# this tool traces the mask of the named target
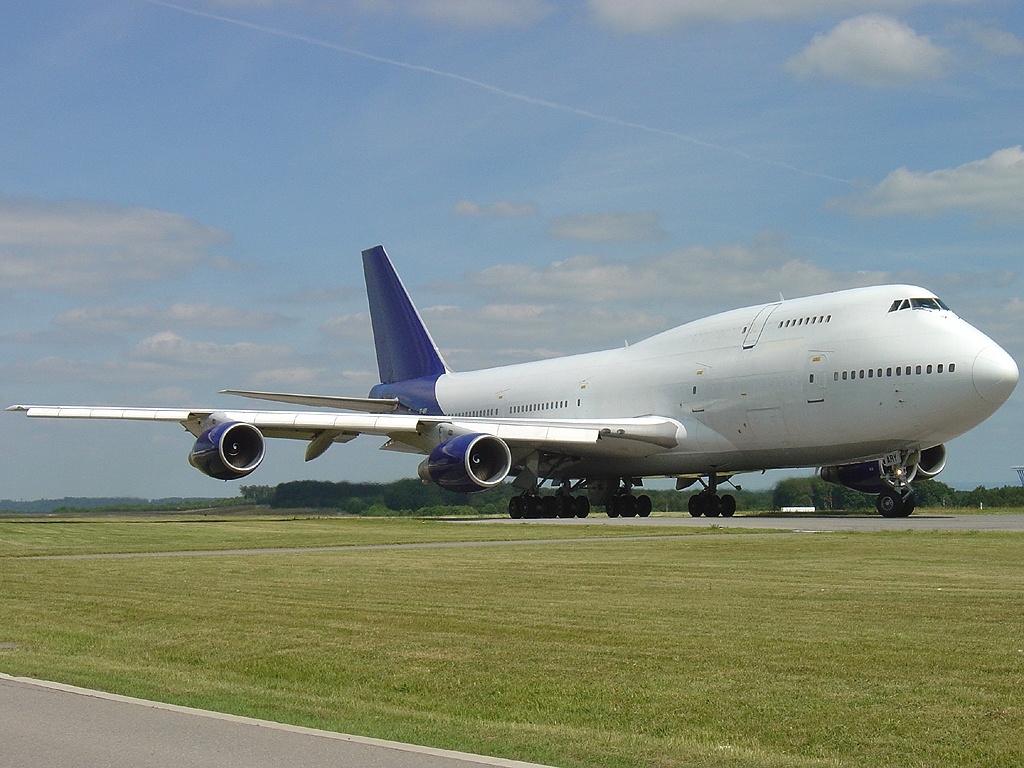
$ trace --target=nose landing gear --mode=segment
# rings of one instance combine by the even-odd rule
[[[884,517],[893,518],[910,516],[916,505],[916,500],[911,484],[916,474],[920,458],[920,451],[910,452],[894,451],[883,458],[880,462],[880,479],[888,486],[876,498],[876,509]]]
[[[908,489],[902,492],[893,487],[880,493],[876,498],[876,510],[884,517],[890,518],[905,517],[909,516],[916,506],[916,499],[912,490]]]

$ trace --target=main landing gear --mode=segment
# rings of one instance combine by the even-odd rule
[[[713,472],[709,477],[704,489],[700,492],[691,496],[688,502],[688,511],[692,517],[732,517],[736,510],[736,498],[730,494],[719,496],[717,492],[718,477]]]
[[[589,499],[585,496],[575,496],[562,492],[549,496],[541,496],[536,493],[524,493],[513,497],[509,500],[508,509],[510,518],[515,519],[566,518],[584,518],[589,515],[591,506]]]
[[[652,500],[645,494],[634,497],[628,488],[615,493],[606,506],[606,513],[610,518],[623,517],[648,517],[652,510]]]

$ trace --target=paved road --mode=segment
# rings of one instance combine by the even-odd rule
[[[603,514],[593,513],[590,517],[580,520],[543,520],[515,521],[508,519],[477,521],[468,524],[500,524],[527,525],[588,524],[622,526],[674,526],[704,528],[714,525],[719,527],[768,529],[802,531],[851,531],[870,532],[888,530],[946,530],[1013,531],[1024,532],[1024,514],[974,514],[968,515],[914,514],[906,518],[884,518],[879,515],[847,516],[813,516],[791,515],[721,518],[695,518],[687,516],[653,516],[649,518],[609,518]]]
[[[0,674],[0,768],[219,768],[474,768],[481,765],[511,768],[544,768],[532,764],[333,733],[134,699],[53,683],[14,678]]]

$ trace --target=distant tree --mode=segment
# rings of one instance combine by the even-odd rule
[[[244,499],[255,504],[270,504],[276,493],[276,488],[271,486],[263,485],[240,486],[240,493]]]
[[[813,477],[795,477],[782,480],[775,487],[772,497],[772,504],[775,509],[799,506],[807,507],[815,505]]]

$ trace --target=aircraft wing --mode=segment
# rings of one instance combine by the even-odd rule
[[[492,435],[504,441],[515,455],[522,456],[534,450],[578,456],[639,456],[661,452],[679,446],[686,429],[674,419],[652,416],[600,420],[471,418],[387,413],[338,413],[318,411],[240,410],[216,409],[13,405],[6,410],[23,412],[31,418],[72,418],[176,422],[197,437],[214,425],[229,422],[245,423],[257,427],[266,437],[308,440],[307,460],[318,457],[334,442],[344,443],[363,433],[390,438],[384,449],[425,453],[454,436],[468,434]]]

